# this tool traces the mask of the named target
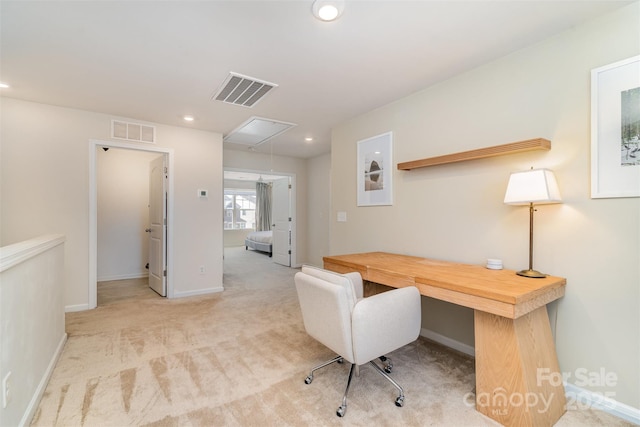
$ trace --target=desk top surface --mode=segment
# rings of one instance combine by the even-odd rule
[[[567,280],[560,277],[548,276],[544,278],[526,278],[518,275],[512,270],[490,270],[483,266],[466,264],[381,252],[372,252],[324,257],[325,266],[340,266],[353,271],[359,271],[365,280],[377,282],[374,278],[383,277],[396,277],[398,283],[430,286],[514,305],[524,303],[565,286]],[[396,287],[395,283],[382,283]]]

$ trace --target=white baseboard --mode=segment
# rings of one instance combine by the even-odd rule
[[[148,272],[141,272],[139,273],[126,274],[116,275],[104,276],[100,276],[97,278],[97,282],[107,281],[124,280],[130,279],[147,278],[148,276]]]
[[[607,396],[602,393],[593,392],[568,383],[564,383],[567,400],[567,410],[578,409],[593,408],[610,414],[614,416],[635,424],[640,426],[640,409],[618,402],[612,398]]]
[[[194,296],[203,295],[222,292],[225,289],[222,287],[217,287],[215,288],[211,288],[203,289],[192,291],[187,291],[183,292],[175,291],[174,292],[173,298],[180,298]]]
[[[19,424],[20,427],[30,425],[48,383],[59,358],[62,352],[67,339],[67,334],[65,333],[62,337],[39,383],[27,407]]]
[[[89,310],[89,305],[87,304],[79,304],[75,305],[65,306],[65,312],[73,312]]]
[[[475,357],[475,349],[471,346],[452,339],[450,338],[428,329],[422,328],[420,334],[422,336],[445,346],[453,349],[468,355]]]
[[[184,292],[174,291],[174,295],[169,298],[179,298],[217,293],[225,291],[223,287],[217,287],[213,288],[210,288],[193,291],[186,291]],[[65,312],[75,312],[89,310],[89,304],[79,304],[73,305],[65,306]]]

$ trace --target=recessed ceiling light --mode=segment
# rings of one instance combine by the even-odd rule
[[[0,82],[0,88],[9,88],[10,86],[8,84]]]
[[[312,12],[315,17],[320,20],[328,22],[328,21],[332,21],[340,17],[344,9],[344,0],[315,0],[312,6]]]
[[[183,117],[185,121],[190,121],[188,122],[194,121],[194,117],[189,115],[186,115]]]
[[[318,13],[319,16],[322,20],[327,21],[331,21],[335,19],[338,15],[338,9],[333,5],[324,5],[319,8]]]
[[[308,142],[312,142],[313,140],[313,138],[311,137],[305,137],[305,141]]]

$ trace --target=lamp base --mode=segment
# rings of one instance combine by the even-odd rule
[[[543,273],[537,271],[535,270],[529,269],[527,270],[523,270],[516,273],[517,275],[529,278],[543,278],[547,277],[547,275]]]

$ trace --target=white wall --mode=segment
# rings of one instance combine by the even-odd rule
[[[308,197],[306,189],[307,187],[307,160],[304,159],[258,153],[248,151],[224,149],[224,168],[257,171],[266,171],[275,174],[291,174],[295,176],[295,207],[296,235],[295,239],[296,251],[296,259],[291,261],[294,264],[299,265],[306,262],[308,257],[307,250],[308,241],[307,232],[307,209]]]
[[[569,374],[569,383],[576,384],[576,370],[598,373],[602,368],[617,375],[615,387],[583,386],[594,392],[612,392],[617,401],[640,409],[640,198],[590,199],[590,69],[640,54],[640,6],[638,2],[545,41],[356,118],[333,130],[331,161],[331,254],[379,250],[482,265],[487,258],[501,258],[506,268],[517,270],[528,264],[528,209],[504,205],[502,201],[510,172],[545,166],[555,172],[564,200],[563,204],[540,206],[536,214],[534,266],[541,271],[567,278],[566,296],[550,308],[557,311],[556,344],[561,370]],[[356,208],[356,141],[388,131],[394,132],[394,163],[540,137],[552,140],[552,151],[527,153],[394,173],[394,206]],[[474,344],[470,312],[462,316],[443,305],[426,302],[423,327],[470,345]],[[348,223],[335,221],[336,211],[347,211]]]
[[[2,194],[0,242],[5,245],[43,234],[58,233],[66,236],[65,253],[65,307],[74,310],[88,308],[89,298],[89,139],[109,140],[110,122],[114,116],[11,99],[1,98],[0,133],[2,144],[1,172]],[[156,125],[157,146],[175,151],[174,185],[174,288],[175,296],[183,296],[222,290],[222,211],[219,204],[222,199],[222,135],[180,127]],[[197,198],[197,189],[209,189],[209,197],[205,200]],[[200,265],[206,266],[206,274],[199,274]]]
[[[64,235],[46,235],[0,248],[0,380],[8,378],[9,398],[5,408],[0,404],[0,426],[29,425],[58,358],[66,342],[64,304]]]
[[[322,257],[329,255],[329,228],[331,223],[330,198],[331,166],[331,155],[328,154],[308,159],[308,182],[307,186],[308,202],[308,240],[309,244],[308,249],[308,263],[314,265],[319,266],[323,265]]]
[[[236,229],[234,230],[224,230],[224,247],[236,247],[245,245],[245,240],[248,234],[252,232],[252,229]]]
[[[112,148],[107,151],[97,147],[96,157],[97,169],[97,275],[98,281],[146,277],[149,271],[144,267],[148,261],[148,235],[144,230],[149,227],[149,163],[161,154]]]

